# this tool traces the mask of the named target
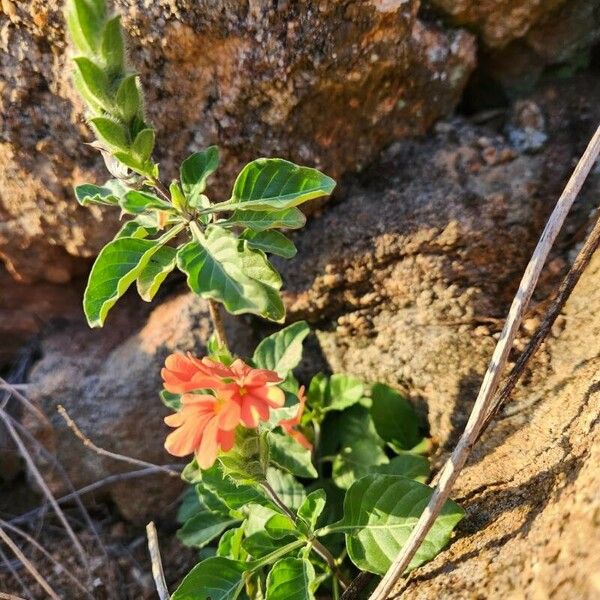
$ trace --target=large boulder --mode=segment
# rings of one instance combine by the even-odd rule
[[[278,155],[324,169],[333,176],[364,166],[380,149],[395,139],[424,132],[436,119],[453,111],[475,62],[474,36],[462,30],[446,30],[426,24],[417,17],[419,0],[363,0],[349,4],[330,0],[318,2],[196,2],[192,0],[139,2],[114,2],[128,31],[131,56],[145,86],[149,116],[158,131],[158,155],[166,181],[175,174],[174,168],[188,153],[215,142],[224,148],[224,167],[218,193],[225,194],[234,173],[244,161],[262,155]],[[25,282],[40,279],[63,283],[79,268],[77,258],[93,256],[114,232],[117,216],[99,209],[80,209],[72,198],[71,185],[87,180],[100,183],[107,177],[98,155],[82,143],[91,139],[83,121],[83,107],[72,87],[60,2],[22,2],[3,0],[0,6],[0,127],[0,255],[13,275]]]
[[[73,485],[78,488],[122,472],[135,470],[136,466],[107,457],[85,447],[57,412],[57,406],[62,405],[81,431],[100,447],[125,456],[144,460],[156,464],[180,463],[163,450],[163,441],[169,430],[162,421],[169,412],[157,397],[161,387],[160,370],[166,356],[174,351],[204,353],[211,327],[206,304],[192,293],[182,293],[174,296],[150,312],[140,307],[139,298],[128,298],[111,313],[107,326],[101,330],[90,330],[82,319],[67,322],[42,340],[40,348],[42,355],[30,374],[29,396],[49,416],[51,428],[41,428],[34,418],[27,423],[65,469]],[[110,498],[125,518],[141,523],[160,515],[176,498],[183,487],[167,475],[159,475],[124,481],[102,488],[96,498]],[[238,320],[227,319],[226,324],[233,346],[243,353],[248,353],[250,330]],[[64,480],[55,470],[44,468],[42,472],[52,474],[51,487],[59,495],[68,491]]]

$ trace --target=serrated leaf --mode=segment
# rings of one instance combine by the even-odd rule
[[[134,153],[138,156],[141,161],[146,161],[151,157],[155,143],[155,134],[154,130],[150,128],[146,128],[139,132],[136,137],[131,148]]]
[[[119,73],[123,70],[124,64],[124,44],[120,21],[120,16],[115,16],[107,21],[102,32],[101,53],[106,65],[110,72],[115,73]]]
[[[311,531],[315,528],[318,520],[326,504],[326,493],[324,489],[317,489],[307,495],[306,499],[303,502],[298,509],[297,513],[298,517],[304,521],[309,527]]]
[[[118,150],[127,150],[129,145],[127,133],[125,127],[114,119],[106,117],[95,117],[90,120],[97,138],[104,143],[110,148]]]
[[[206,188],[206,184],[208,177],[219,167],[219,151],[217,146],[210,146],[204,150],[193,154],[184,160],[181,166],[180,174],[182,189],[186,197],[191,203],[195,203]]]
[[[221,557],[213,557],[203,561],[194,567],[171,596],[171,600],[235,600],[242,590],[244,583],[244,575],[248,566],[247,564]]]
[[[231,510],[238,510],[249,504],[268,504],[264,495],[260,489],[254,486],[241,484],[235,482],[229,477],[225,475],[217,465],[215,465],[209,469],[203,471],[202,480],[203,487],[209,491]]]
[[[291,474],[272,467],[267,470],[266,478],[268,483],[278,496],[281,498],[285,505],[294,510],[296,509],[304,502],[306,495],[304,488]]]
[[[290,436],[276,432],[269,432],[268,436],[271,462],[277,466],[299,477],[312,478],[316,478],[318,475],[311,458],[311,452],[298,443],[295,439]]]
[[[423,439],[420,429],[418,417],[409,402],[395,390],[384,384],[374,384],[372,388],[372,399],[371,414],[376,429],[381,438],[399,448],[409,450],[418,445]]]
[[[237,209],[269,210],[273,209],[281,210],[293,207],[312,199],[330,194],[336,185],[334,180],[315,169],[299,166],[286,160],[274,158],[260,158],[246,165],[239,174],[234,185],[232,196],[228,203]],[[228,209],[221,207],[224,211]]]
[[[291,258],[296,255],[297,250],[293,242],[280,232],[273,230],[269,230],[261,232],[255,232],[248,229],[242,233],[240,237],[246,240],[250,247],[268,253],[274,254],[286,258]]]
[[[306,222],[306,218],[302,211],[294,207],[290,209],[266,211],[245,210],[237,209],[233,214],[225,223],[231,225],[245,227],[253,231],[259,232],[277,228],[296,229],[303,227]]]
[[[111,241],[102,249],[93,265],[84,294],[83,306],[86,317],[91,327],[102,327],[109,311],[135,280],[148,263],[153,254],[160,248],[160,244],[155,241],[133,238],[121,238]]]
[[[262,340],[255,350],[253,357],[253,361],[256,366],[260,368],[276,371],[281,378],[287,377],[288,373],[298,365],[302,357],[303,341],[310,332],[310,328],[305,321],[299,321],[289,326]]]
[[[324,410],[343,410],[357,403],[363,398],[364,388],[362,381],[356,377],[344,374],[333,374],[329,380],[329,398]]]
[[[341,521],[328,528],[329,531],[343,531],[346,535],[346,545],[350,558],[359,569],[379,574],[385,573],[408,538],[420,515],[428,503],[433,490],[424,484],[400,476],[375,474],[364,477],[353,484],[346,494],[344,502],[344,517]],[[464,516],[464,510],[452,501],[447,501],[430,531],[412,560],[407,570],[411,570],[436,556],[448,542],[455,526]]]
[[[380,465],[376,469],[377,472],[386,474],[397,475],[425,483],[430,473],[430,465],[429,461],[426,457],[406,452],[399,455],[391,459],[389,463]]]
[[[119,199],[119,205],[124,212],[138,215],[148,210],[156,210],[173,211],[173,206],[169,203],[152,194],[136,190],[131,190]]]
[[[314,600],[315,574],[314,568],[308,559],[302,558],[287,557],[282,559],[275,563],[267,578],[266,600]]]
[[[208,227],[204,238],[198,241],[192,241],[180,247],[177,256],[178,268],[187,275],[187,282],[191,290],[201,296],[222,302],[228,311],[233,314],[239,314],[249,312],[261,315],[267,311],[269,300],[263,286],[244,272],[242,258],[238,250],[238,240],[234,235],[219,227]]]
[[[145,302],[151,302],[167,275],[175,268],[177,251],[176,249],[168,246],[163,246],[152,256],[147,264],[142,270],[138,276],[137,281],[137,290],[140,296]]]
[[[90,59],[86,57],[75,57],[74,60],[78,76],[74,81],[84,97],[92,99],[95,104],[100,106],[105,110],[110,112],[112,105],[108,90],[109,85],[107,77],[104,71]]]
[[[177,532],[177,537],[184,545],[194,547],[202,548],[219,536],[227,529],[237,524],[240,520],[229,517],[225,517],[219,514],[205,510],[196,514],[187,521],[184,524]]]
[[[137,76],[133,74],[124,78],[119,85],[115,99],[117,106],[124,120],[127,122],[131,121],[140,111],[142,102],[137,81]]]

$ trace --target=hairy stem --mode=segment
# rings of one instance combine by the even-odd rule
[[[210,315],[213,325],[214,333],[219,346],[229,350],[225,331],[221,315],[219,303],[213,300],[208,301]]]
[[[339,581],[342,591],[346,589],[351,582],[339,569],[334,557],[328,549],[317,539],[311,539],[310,542],[312,548],[327,564],[335,577]],[[295,522],[297,521],[297,515],[287,507],[269,483],[265,481],[261,484],[268,495],[279,508]]]

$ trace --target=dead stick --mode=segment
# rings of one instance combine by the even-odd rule
[[[62,600],[50,586],[35,567],[27,558],[19,548],[6,533],[2,527],[0,527],[0,537],[2,540],[15,555],[16,557],[36,580],[45,592],[52,600]]]
[[[170,595],[166,584],[160,553],[157,532],[154,523],[152,521],[147,524],[146,529],[148,541],[148,547],[151,559],[152,568],[152,572],[158,594],[160,600],[170,600]]]
[[[600,215],[593,228],[560,286],[555,298],[545,314],[542,322],[519,357],[514,367],[500,391],[496,396],[479,434],[477,439],[479,439],[503,405],[509,400],[510,395],[523,373],[528,362],[538,349],[549,334],[554,323],[594,254],[600,245]]]
[[[228,349],[228,346],[226,334],[221,315],[219,303],[213,300],[208,300],[209,311],[211,319],[213,323],[215,337],[217,342],[218,346],[223,348]]]
[[[81,441],[84,446],[92,450],[98,454],[131,464],[144,467],[151,467],[178,478],[180,477],[180,472],[167,466],[157,465],[143,460],[130,457],[101,448],[92,442],[79,428],[62,405],[58,405],[57,410],[63,418],[68,426]]]
[[[442,470],[439,481],[428,504],[399,554],[369,600],[386,600],[401,577],[435,521],[450,493],[455,482],[465,463],[487,417],[512,345],[548,255],[569,211],[600,152],[600,127],[598,127],[563,191],[547,223],[526,269],[512,304],[504,327],[497,344],[474,406],[464,431],[456,447]]]

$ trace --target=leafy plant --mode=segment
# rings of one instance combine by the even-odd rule
[[[90,327],[102,327],[112,307],[134,283],[143,301],[151,301],[168,275],[176,269],[185,274],[190,290],[208,301],[216,330],[204,358],[174,354],[166,359],[161,399],[174,412],[164,420],[173,430],[164,442],[168,451],[177,456],[195,455],[182,474],[190,486],[179,511],[181,543],[213,553],[192,569],[173,594],[173,600],[255,598],[308,600],[324,588],[337,598],[356,568],[383,574],[408,535],[432,492],[425,483],[429,476],[428,443],[409,401],[385,384],[370,385],[349,374],[315,375],[306,392],[294,376],[309,329],[305,322],[294,323],[264,339],[246,363],[230,351],[220,319],[220,304],[231,314],[252,313],[278,323],[285,320],[281,277],[269,260],[269,254],[292,259],[297,250],[285,232],[302,227],[306,220],[298,205],[332,193],[336,183],[322,172],[277,158],[259,158],[246,165],[236,178],[229,199],[214,201],[205,192],[220,163],[215,145],[192,154],[182,162],[178,178],[165,185],[154,157],[155,131],[145,116],[143,95],[138,75],[127,66],[119,17],[110,15],[103,0],[69,0],[66,15],[74,51],[74,81],[87,107],[87,118],[111,177],[104,185],[85,184],[75,187],[75,197],[82,206],[96,204],[119,209],[128,220],[99,254],[91,270],[82,303]],[[447,542],[463,511],[449,501],[409,568],[432,558]]]

